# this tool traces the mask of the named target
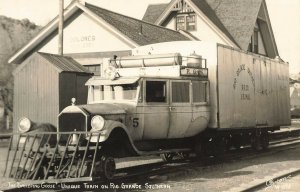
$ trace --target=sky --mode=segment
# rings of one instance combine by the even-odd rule
[[[266,0],[271,21],[272,26],[280,56],[284,60],[290,63],[290,74],[295,74],[300,72],[300,0]],[[53,19],[58,14],[58,4],[59,0],[0,0],[0,15],[4,15],[12,18],[21,19],[27,18],[37,24],[43,26]],[[169,2],[171,0],[86,0],[86,2],[126,15],[140,19],[142,18],[147,8],[148,4],[163,3]],[[72,1],[70,0],[64,0],[65,6],[66,6]]]

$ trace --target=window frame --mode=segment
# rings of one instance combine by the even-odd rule
[[[197,17],[196,13],[192,12],[190,13],[181,13],[176,15],[175,20],[175,28],[178,32],[178,30],[183,30],[191,32],[193,31],[197,31]],[[194,16],[194,22],[195,28],[192,30],[188,30],[188,21],[187,23],[188,19],[187,18],[192,16],[193,16]],[[180,22],[184,24],[184,29],[179,29],[177,28],[178,24],[178,18],[180,17],[184,17],[184,22]]]
[[[134,99],[115,99],[115,95],[111,95],[113,96],[113,99],[107,99],[103,100],[104,97],[105,99],[105,95],[109,91],[104,89],[110,89],[110,93],[108,94],[112,94],[114,91],[112,86],[117,86],[115,85],[89,85],[88,88],[88,96],[87,103],[90,104],[102,103],[119,102],[131,102],[140,103],[140,98],[141,90],[141,82],[140,79],[137,83],[136,95]],[[102,96],[101,94],[102,99],[100,100],[95,101],[95,87],[100,87],[100,94],[102,91]],[[122,91],[124,91],[123,89]]]
[[[191,83],[192,99],[192,103],[196,105],[205,105],[209,104],[209,86],[210,88],[209,83],[209,81],[202,81],[192,80]],[[205,92],[206,101],[204,102],[194,102],[194,97],[193,93],[194,95],[193,84],[192,86],[193,82],[198,82],[205,83],[206,85],[206,90],[205,88],[206,94]]]
[[[190,105],[192,102],[192,97],[191,93],[192,95],[191,88],[192,88],[191,85],[191,80],[170,80],[170,92],[169,90],[170,96],[169,95],[170,100],[170,104],[174,106]],[[173,94],[172,96],[173,93],[172,90],[173,92],[173,88],[172,83],[175,82],[188,82],[189,84],[189,102],[173,102],[172,100],[173,98],[172,99]]]
[[[264,54],[260,54],[259,51],[260,47],[259,46],[259,37],[261,32],[260,29],[258,21],[257,20],[254,28],[252,32],[252,33],[248,47],[247,51],[255,54],[263,55]]]
[[[143,88],[142,93],[143,103],[146,105],[169,105],[170,101],[169,96],[170,96],[169,87],[169,80],[163,79],[144,79],[143,82]],[[148,81],[156,81],[165,82],[166,88],[165,87],[166,95],[166,101],[164,102],[147,102],[146,99],[147,91],[146,82]]]

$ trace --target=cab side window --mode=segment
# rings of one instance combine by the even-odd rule
[[[193,96],[193,102],[197,103],[198,102],[207,102],[207,95],[206,97],[207,93],[206,94],[207,90],[207,82],[195,81],[192,82]]]
[[[172,102],[175,103],[189,103],[190,99],[190,94],[189,90],[190,82],[181,82],[173,81],[172,84]]]
[[[146,81],[146,102],[167,102],[166,91],[166,81]]]

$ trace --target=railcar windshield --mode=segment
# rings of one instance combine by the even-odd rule
[[[100,85],[89,85],[88,103],[98,103],[104,101],[135,101],[137,100],[139,84],[138,82],[132,84],[128,84]]]

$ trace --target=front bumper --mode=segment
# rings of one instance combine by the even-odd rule
[[[44,180],[49,179],[77,178],[88,177],[93,177],[93,168],[99,154],[102,146],[100,141],[101,133],[79,132],[27,132],[29,133],[16,134],[12,135],[11,141],[9,146],[4,176],[19,179],[31,179],[33,180],[40,179]],[[96,142],[93,142],[93,137]]]

